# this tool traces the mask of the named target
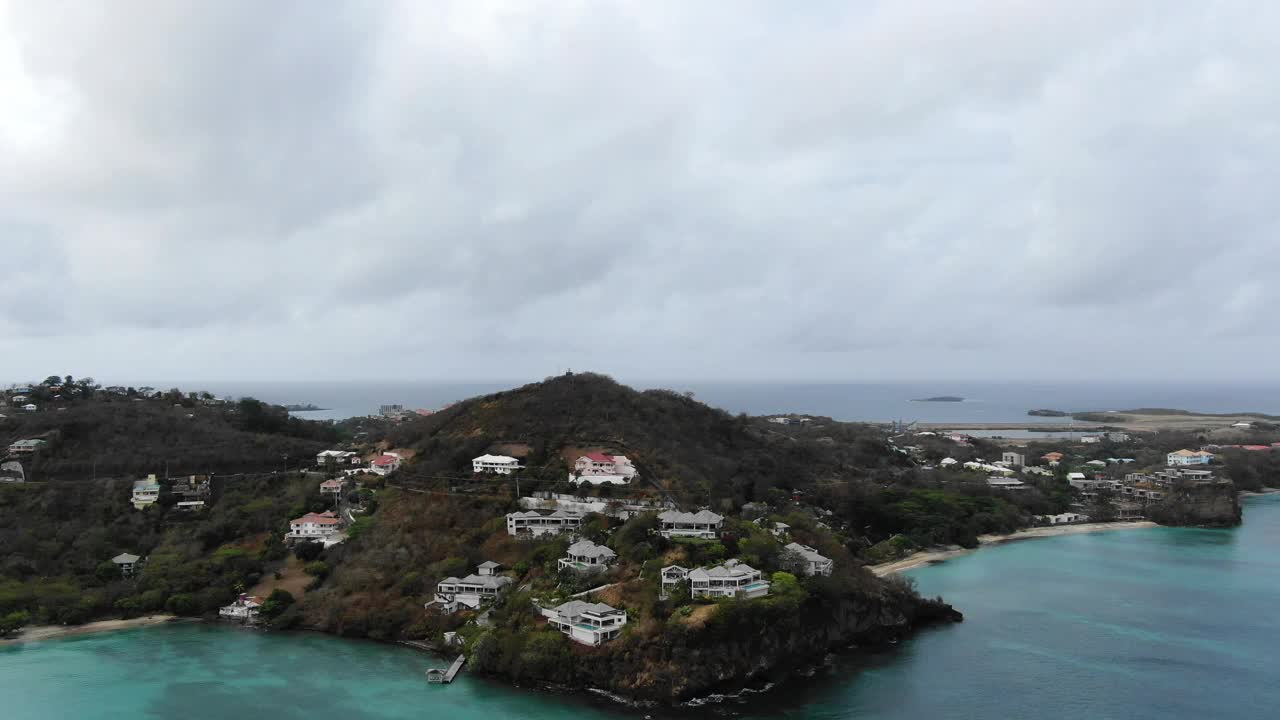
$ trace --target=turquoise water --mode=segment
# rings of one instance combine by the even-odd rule
[[[912,573],[924,593],[943,595],[966,613],[966,623],[929,631],[872,657],[828,663],[810,678],[788,682],[770,692],[677,711],[641,711],[654,717],[745,717],[917,719],[929,718],[1258,719],[1280,716],[1280,495],[1247,500],[1245,526],[1235,530],[1160,529],[1081,535],[1007,544]],[[603,700],[516,690],[464,674],[452,686],[427,686],[421,672],[447,663],[408,649],[310,634],[270,635],[193,623],[60,640],[0,649],[0,717],[10,720],[33,718],[309,718],[635,718]]]

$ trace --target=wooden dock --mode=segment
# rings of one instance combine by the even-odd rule
[[[459,655],[447,670],[443,670],[436,668],[430,669],[426,671],[426,676],[429,683],[442,684],[447,684],[452,682],[460,671],[465,663],[466,659],[464,655]]]

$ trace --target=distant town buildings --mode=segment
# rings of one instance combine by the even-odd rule
[[[517,458],[501,455],[484,454],[473,459],[473,472],[477,474],[484,473],[491,473],[505,475],[510,474],[519,469],[519,462]]]

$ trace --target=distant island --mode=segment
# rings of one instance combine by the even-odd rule
[[[291,412],[314,411],[321,411],[328,410],[328,408],[319,407],[313,404],[308,403],[306,404],[292,404],[284,406],[287,411]]]
[[[1034,409],[1027,412],[1028,416],[1047,417],[1068,417],[1070,414],[1064,411],[1049,409]]]
[[[964,402],[966,398],[958,396],[936,396],[932,397],[919,399],[913,399],[912,402]]]

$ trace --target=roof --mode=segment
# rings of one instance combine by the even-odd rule
[[[327,480],[321,483],[320,487],[323,488],[342,487],[343,484],[341,480],[331,479],[332,480]]]
[[[134,481],[132,486],[135,491],[145,489],[149,489],[153,488],[157,490],[160,490],[160,485],[156,480],[150,479],[147,479]]]
[[[518,460],[514,457],[499,455],[484,454],[473,459],[473,462],[490,463],[500,463],[505,464],[518,463]]]
[[[554,608],[554,611],[564,617],[575,617],[588,612],[601,615],[621,612],[620,610],[604,603],[592,603],[580,600],[571,600]]]
[[[701,510],[695,513],[691,513],[675,511],[666,511],[658,515],[659,520],[663,522],[674,523],[717,524],[723,521],[724,517],[708,510]]]
[[[456,584],[477,585],[490,588],[500,588],[513,583],[513,579],[509,577],[492,575],[484,575],[470,574],[463,578],[449,577],[441,581],[441,584]]]
[[[10,447],[37,447],[45,443],[46,441],[42,439],[28,439],[24,440],[20,440],[10,444]]]
[[[713,578],[738,578],[760,573],[748,565],[741,563],[734,564],[730,561],[724,565],[719,565],[708,569],[698,568],[691,571],[688,576],[690,580],[703,580]]]
[[[585,454],[585,457],[595,462],[607,463],[611,464],[615,462],[614,456],[600,452],[593,452]]]
[[[320,514],[314,513],[309,513],[301,517],[291,521],[292,524],[305,523],[309,522],[321,525],[335,525],[340,524],[340,520],[330,512]]]
[[[794,542],[786,545],[785,549],[800,555],[807,561],[812,562],[824,563],[830,560],[819,553],[814,548]]]
[[[609,558],[616,557],[616,553],[606,546],[599,545],[589,540],[582,540],[571,545],[567,550],[568,555],[574,556],[604,558]]]
[[[121,554],[112,558],[112,563],[123,564],[129,564],[136,563],[140,558],[139,556],[127,553],[121,553]]]
[[[478,568],[483,569],[496,569],[502,567],[502,564],[492,561],[487,561],[478,565]]]
[[[383,466],[392,465],[398,462],[401,458],[389,455],[382,455],[371,462],[374,466]]]

